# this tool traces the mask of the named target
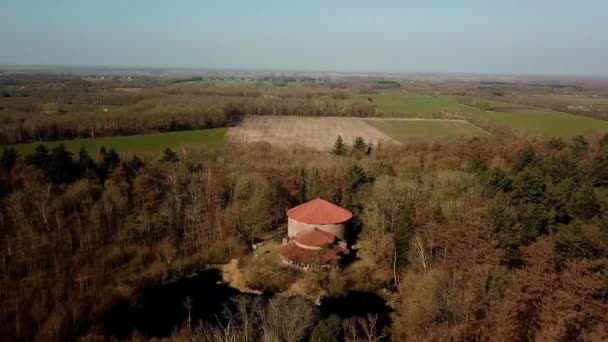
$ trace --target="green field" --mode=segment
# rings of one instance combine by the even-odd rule
[[[564,113],[536,110],[526,110],[524,111],[494,112],[488,112],[484,113],[488,118],[497,123],[507,125],[517,131],[524,131],[533,136],[542,137],[562,137],[566,138],[580,135],[604,132],[608,132],[608,121],[601,120]]]
[[[107,149],[112,148],[119,152],[159,152],[167,148],[176,149],[180,147],[201,145],[215,147],[220,146],[228,129],[226,128],[202,129],[201,130],[160,133],[127,136],[105,137],[100,138],[67,140],[60,142],[50,142],[19,144],[13,145],[21,155],[27,155],[34,151],[37,146],[44,145],[51,148],[62,143],[72,152],[77,153],[83,147],[91,153],[95,153],[103,147]]]
[[[466,118],[486,119],[493,124],[503,125],[517,132],[523,132],[531,136],[544,138],[549,137],[570,137],[601,132],[608,132],[608,121],[600,120],[576,115],[533,108],[524,105],[479,99],[477,100],[489,103],[496,110],[490,111],[485,111],[458,103],[455,99],[448,96],[434,96],[415,94],[392,90],[377,94],[365,94],[357,95],[357,100],[366,101],[370,97],[378,112],[387,116],[404,117],[410,117],[414,116],[427,117],[431,114],[443,112],[448,113],[459,113]]]
[[[398,91],[389,91],[378,94],[360,94],[354,98],[364,101],[368,101],[368,98],[371,98],[375,107],[380,114],[389,114],[397,116],[400,114],[423,114],[434,113],[444,111],[461,112],[466,110],[466,107],[459,104],[449,97],[445,96],[435,96],[415,94]]]
[[[452,121],[427,119],[429,120],[366,120],[366,122],[382,131],[394,139],[401,142],[410,142],[413,140],[436,140],[454,138],[470,138],[476,136],[489,134],[480,128],[465,121]]]

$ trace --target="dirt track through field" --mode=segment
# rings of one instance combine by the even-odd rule
[[[362,137],[366,143],[370,142],[376,146],[379,142],[401,144],[376,128],[366,123],[364,119],[356,118],[330,117],[296,117],[268,116],[245,116],[237,126],[230,128],[226,136],[226,142],[233,144],[243,144],[255,142],[266,142],[274,146],[290,148],[297,146],[303,146],[323,150],[331,149],[338,135],[342,136],[346,144],[351,144],[357,136]]]

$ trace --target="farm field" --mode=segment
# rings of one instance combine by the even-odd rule
[[[406,142],[414,140],[434,140],[454,138],[469,138],[489,134],[489,133],[474,125],[464,120],[447,120],[423,119],[417,120],[413,119],[409,120],[366,120],[369,124],[377,128],[399,142]]]
[[[357,98],[364,100],[371,98],[379,114],[399,117],[424,116],[440,112],[460,114],[464,117],[474,117],[488,120],[492,123],[505,126],[533,137],[547,138],[552,137],[562,137],[566,138],[579,135],[592,134],[598,132],[608,132],[608,121],[565,113],[540,109],[518,104],[496,101],[478,100],[490,103],[493,111],[485,111],[469,106],[457,103],[455,99],[447,96],[432,96],[408,93],[397,91],[388,91],[380,94],[369,94],[357,95]],[[397,128],[385,127],[395,132],[400,130]]]
[[[226,137],[227,142],[235,144],[243,144],[255,142],[266,142],[272,145],[282,147],[304,146],[322,150],[326,150],[332,147],[336,138],[339,134],[348,145],[358,136],[360,136],[366,141],[375,144],[379,142],[400,143],[422,140],[434,140],[450,138],[467,138],[487,134],[485,131],[465,121],[461,120],[412,119],[400,118],[374,119],[332,117],[286,117],[264,116],[246,116],[238,126],[230,128]]]
[[[443,111],[462,112],[468,110],[468,108],[457,103],[448,96],[435,96],[407,93],[400,91],[388,91],[377,94],[361,94],[353,97],[362,101],[368,101],[368,98],[371,98],[376,109],[380,114],[400,116],[399,114],[429,114]]]
[[[119,152],[158,152],[168,148],[175,149],[186,146],[191,146],[202,145],[215,147],[220,146],[228,129],[226,128],[215,128],[213,129],[147,134],[127,136],[106,137],[86,139],[78,139],[62,141],[46,142],[39,142],[13,145],[21,155],[25,155],[29,154],[35,150],[37,146],[42,145],[52,148],[62,143],[71,151],[76,153],[83,147],[91,153],[96,152],[103,147],[107,149],[112,148]]]
[[[608,132],[608,121],[558,112],[538,110],[529,110],[515,111],[512,110],[503,112],[494,111],[490,112],[485,112],[484,115],[494,122],[506,125],[517,131],[522,131],[532,136],[544,138],[553,137],[561,137],[565,138],[572,137],[579,135],[591,134],[601,132]]]
[[[288,117],[266,116],[246,116],[238,126],[230,128],[226,136],[226,142],[234,144],[243,144],[255,142],[266,142],[274,146],[291,148],[297,146],[303,146],[323,150],[330,149],[339,134],[347,144],[351,144],[358,135],[366,141],[376,144],[380,141],[394,143],[399,143],[389,136],[371,125],[367,124],[365,120],[356,118],[320,117]]]

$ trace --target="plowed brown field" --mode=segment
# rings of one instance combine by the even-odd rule
[[[401,144],[389,136],[367,123],[363,119],[355,118],[329,117],[289,117],[267,116],[247,116],[236,126],[230,128],[226,136],[226,141],[230,144],[243,144],[255,142],[267,142],[274,146],[290,148],[297,146],[304,146],[322,150],[331,149],[338,135],[342,136],[345,143],[351,145],[357,136],[362,137],[366,143],[370,142],[375,145],[379,142]]]

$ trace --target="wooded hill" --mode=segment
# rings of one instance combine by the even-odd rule
[[[146,289],[156,289],[248,253],[250,243],[278,229],[285,221],[285,209],[320,196],[355,212],[360,257],[369,257],[370,264],[355,263],[340,273],[317,268],[303,276],[308,294],[322,291],[337,299],[356,291],[381,295],[391,305],[387,320],[380,325],[378,316],[325,316],[304,296],[289,300],[277,293],[288,287],[293,277],[260,264],[249,264],[248,285],[266,291],[266,299],[241,296],[226,310],[214,310],[215,320],[196,315],[202,304],[195,301],[177,305],[178,316],[167,310],[164,320],[184,318],[162,336],[174,340],[217,340],[221,335],[239,341],[275,338],[287,340],[390,339],[396,341],[451,340],[594,340],[607,340],[608,283],[608,138],[530,143],[494,138],[458,143],[375,148],[370,155],[357,154],[337,156],[303,149],[294,151],[249,147],[222,152],[191,152],[187,157],[167,151],[155,158],[142,159],[107,151],[83,151],[76,157],[60,147],[51,151],[40,149],[30,156],[17,156],[9,149],[1,155],[0,182],[0,335],[7,340],[70,340],[115,336],[135,340],[150,336],[144,331],[115,331],[109,321]],[[207,285],[196,293],[204,293],[215,285]]]

